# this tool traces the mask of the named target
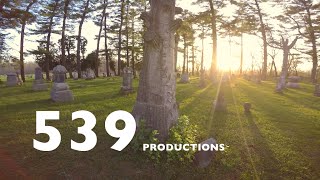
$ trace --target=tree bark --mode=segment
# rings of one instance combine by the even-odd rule
[[[22,21],[21,33],[20,46],[20,72],[22,81],[25,82],[25,78],[24,63],[24,44],[25,28],[27,19],[23,18]],[[30,10],[32,6],[32,5],[36,3],[36,0],[33,0],[33,1],[29,3],[25,11],[28,13]]]
[[[122,43],[122,27],[123,23],[124,9],[124,0],[121,0],[121,10],[120,25],[118,35],[118,76],[120,76],[121,72],[121,59]]]
[[[262,69],[262,80],[266,80],[267,76],[267,59],[268,55],[267,50],[267,37],[266,33],[265,26],[262,15],[261,10],[259,4],[257,0],[255,0],[255,5],[256,3],[257,10],[259,17],[261,29],[260,30],[262,35],[263,43],[263,51],[264,51],[263,55],[264,59]]]
[[[211,16],[212,36],[212,42],[213,40],[212,49],[213,47],[212,52],[213,53],[212,56],[211,73],[212,79],[216,73],[217,69],[217,36],[216,19],[216,11],[214,7],[213,0],[209,0],[209,4],[211,13],[212,18]]]
[[[82,27],[85,19],[88,12],[88,11],[90,0],[87,0],[85,3],[85,7],[83,11],[79,25],[77,40],[77,66],[78,76],[81,77],[81,53],[80,55],[81,51],[81,41]]]
[[[133,114],[137,121],[141,120],[145,120],[147,125],[153,129],[158,130],[160,140],[163,141],[167,138],[170,128],[177,122],[178,114],[178,108],[175,97],[176,87],[176,77],[174,71],[174,53],[175,41],[174,32],[181,25],[181,20],[174,20],[175,12],[175,0],[151,0],[151,11],[143,13],[141,16],[145,23],[147,30],[144,36],[144,41],[146,45],[144,47],[144,53],[142,69],[139,84],[137,99],[133,110]]]
[[[318,65],[318,61],[317,48],[315,32],[312,22],[311,18],[311,14],[310,9],[306,7],[307,15],[306,21],[309,26],[309,32],[312,45],[312,62],[313,64],[311,74],[311,82],[316,83],[316,78]]]
[[[175,72],[178,72],[177,66],[178,56],[178,50],[179,40],[179,36],[177,33],[175,36],[175,62],[174,66],[175,68]]]
[[[107,14],[104,14],[104,31],[105,43],[104,41],[105,48],[105,52],[106,66],[106,70],[108,78],[110,76],[109,63],[109,57],[108,44],[107,29]]]
[[[134,78],[136,77],[135,66],[135,36],[134,32],[136,31],[134,31],[135,25],[134,20],[135,20],[134,16],[133,16],[131,24],[132,32],[131,31],[132,35],[132,39],[131,54],[131,59],[132,67]]]
[[[46,76],[46,80],[50,81],[50,73],[49,75],[50,67],[50,45],[52,29],[53,21],[56,11],[57,10],[59,1],[57,0],[55,2],[54,10],[53,8],[52,14],[49,21],[50,21],[48,29],[48,33],[47,38],[46,45],[45,66]]]
[[[187,47],[186,43],[186,39],[185,35],[183,35],[184,45],[183,60],[183,65],[182,74],[184,74],[186,69],[186,47]]]
[[[70,0],[64,0],[64,9],[63,22],[62,31],[61,48],[62,55],[61,58],[62,66],[66,67],[66,58],[65,53],[66,55],[65,47],[66,35],[65,37],[66,24],[66,20],[68,16],[68,9],[70,2]]]
[[[281,74],[277,85],[276,88],[276,92],[281,93],[282,93],[282,91],[285,87],[286,83],[286,79],[288,72],[288,65],[290,49],[295,45],[298,39],[298,37],[296,37],[294,41],[289,45],[289,41],[288,39],[284,40],[284,38],[282,38],[283,56],[283,62]]]
[[[192,74],[194,77],[194,72],[195,58],[195,51],[194,44],[192,44]]]
[[[99,73],[99,67],[98,62],[99,58],[100,46],[101,35],[103,26],[104,22],[103,24],[104,21],[106,9],[107,5],[106,7],[106,0],[104,0],[104,7],[101,14],[100,26],[99,33],[97,39],[97,47],[96,52],[95,67],[95,74],[97,78],[99,74],[98,71]]]

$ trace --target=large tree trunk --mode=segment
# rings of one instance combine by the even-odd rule
[[[127,1],[126,4],[126,57],[127,67],[130,67],[129,51],[129,1]]]
[[[174,34],[176,29],[180,26],[182,20],[174,20],[176,10],[175,5],[175,0],[151,0],[151,11],[143,13],[141,17],[145,22],[147,30],[144,36],[144,40],[145,44],[144,49],[144,56],[139,86],[137,99],[133,110],[133,114],[137,121],[141,120],[145,120],[147,125],[153,129],[158,130],[160,140],[163,141],[167,138],[170,128],[176,123],[178,116],[178,108],[175,97],[176,87],[176,79],[174,69],[174,56],[175,38]]]
[[[91,0],[87,0],[85,3],[85,9],[83,11],[79,25],[77,40],[77,66],[78,76],[81,77],[81,41],[82,27],[85,19],[88,12],[88,8],[90,1]]]
[[[296,43],[298,39],[298,37],[296,37],[294,41],[289,45],[289,40],[287,39],[285,40],[282,38],[283,57],[283,62],[281,74],[278,82],[276,88],[276,92],[281,93],[283,92],[281,91],[285,88],[286,84],[286,79],[288,72],[288,68],[289,56],[290,50]]]
[[[261,10],[259,4],[257,0],[255,0],[255,3],[257,8],[258,16],[259,14],[260,26],[261,26],[260,29],[262,35],[263,43],[263,54],[264,59],[262,69],[262,80],[266,80],[267,76],[267,59],[268,55],[267,50],[267,37],[266,33],[265,26],[263,19]]]
[[[124,0],[122,0],[121,3],[121,12],[119,29],[118,36],[118,76],[120,76],[122,67],[121,66],[121,59],[122,43],[122,31],[123,21],[124,17],[123,19],[124,13]]]
[[[216,11],[214,7],[213,1],[211,0],[209,0],[209,4],[211,13],[212,18],[211,16],[212,39],[213,42],[212,47],[212,56],[211,73],[211,77],[214,78],[215,73],[216,75],[217,67],[217,36],[216,19]]]
[[[27,19],[23,18],[22,21],[21,33],[20,46],[20,72],[22,81],[25,82],[25,78],[24,63],[24,44],[25,28]],[[36,0],[33,0],[33,1],[29,3],[25,11],[28,13],[30,10],[33,4],[36,3]]]
[[[70,2],[70,0],[65,0],[64,3],[64,9],[63,22],[62,31],[61,48],[62,55],[61,57],[61,61],[63,66],[66,67],[66,57],[65,44],[66,38],[65,34],[66,26],[66,20],[68,16],[68,9]]]
[[[99,58],[100,46],[101,35],[102,31],[105,17],[106,7],[106,0],[104,0],[104,6],[103,10],[101,14],[100,25],[99,23],[100,27],[97,39],[97,47],[96,52],[95,67],[95,73],[96,77],[98,77],[99,67],[98,62]]]

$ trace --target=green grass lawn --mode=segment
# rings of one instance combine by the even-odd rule
[[[320,179],[320,99],[313,96],[313,86],[309,84],[302,84],[302,88],[297,90],[287,89],[283,95],[273,93],[275,84],[268,81],[258,84],[239,79],[230,84],[222,84],[220,90],[225,92],[225,97],[227,104],[227,112],[214,112],[212,108],[213,101],[217,93],[218,84],[211,84],[204,88],[198,88],[198,79],[193,78],[189,84],[177,84],[177,99],[180,109],[180,115],[186,115],[190,118],[191,123],[199,126],[201,141],[213,136],[218,142],[229,146],[226,151],[216,153],[215,159],[208,168],[198,169],[191,164],[187,167],[175,164],[155,165],[152,161],[148,161],[145,154],[131,152],[127,149],[121,152],[116,152],[110,148],[116,140],[105,133],[104,122],[108,114],[117,110],[131,111],[135,101],[136,93],[124,97],[119,94],[121,79],[116,78],[115,80],[107,79],[68,81],[69,85],[75,96],[75,101],[70,103],[54,103],[49,100],[50,96],[49,91],[41,92],[33,92],[31,79],[21,87],[0,87],[0,148],[8,152],[20,166],[26,170],[28,174],[35,178],[94,178],[113,178],[117,179],[126,178],[144,179],[148,178],[213,179]],[[41,152],[34,149],[31,141],[35,138],[42,141],[49,140],[46,135],[35,135],[35,117],[36,111],[60,111],[60,121],[46,123],[59,129],[62,136],[62,142],[57,150],[50,152]],[[84,124],[83,120],[71,121],[71,113],[80,110],[89,110],[97,117],[97,124],[94,130],[98,137],[97,147],[88,152],[78,152],[70,149],[70,139],[80,142],[84,140],[83,136],[77,134],[77,128]],[[244,115],[242,106],[243,102],[251,102],[253,107],[251,115]],[[138,85],[136,80],[134,85],[136,90]]]

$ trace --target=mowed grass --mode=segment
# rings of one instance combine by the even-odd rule
[[[120,153],[110,149],[116,139],[110,137],[105,131],[104,122],[108,114],[117,110],[131,111],[135,101],[136,94],[125,96],[119,94],[121,79],[99,79],[91,81],[80,80],[76,81],[70,80],[68,82],[76,100],[70,103],[54,103],[49,100],[51,92],[33,92],[31,80],[22,86],[12,88],[0,87],[0,148],[8,152],[21,167],[30,175],[35,178],[59,178],[66,179],[70,178],[81,179],[93,178],[116,179],[126,178],[143,179],[149,178],[166,179],[172,178],[189,179],[320,179],[320,98],[313,96],[313,86],[309,84],[302,84],[302,88],[297,90],[287,89],[283,95],[274,93],[274,83],[266,81],[261,84],[257,84],[240,79],[224,84],[210,84],[204,88],[198,88],[198,78],[193,78],[189,84],[177,84],[177,99],[180,109],[180,115],[186,115],[190,118],[191,123],[199,126],[199,142],[213,136],[220,143],[226,144],[228,148],[223,152],[217,152],[215,158],[209,167],[202,169],[198,169],[191,164],[187,167],[162,162],[159,166],[147,160],[145,154],[130,152],[128,148]],[[41,152],[34,149],[32,143],[33,138],[43,141],[49,140],[46,135],[35,135],[35,121],[36,111],[60,111],[60,121],[48,121],[48,125],[54,126],[61,132],[62,142],[57,150],[50,152]],[[85,138],[77,133],[77,128],[84,124],[83,120],[71,121],[71,113],[80,110],[89,110],[97,117],[97,123],[94,129],[98,137],[97,147],[88,152],[78,152],[70,149],[70,139],[80,142]],[[218,89],[224,92],[228,109],[224,112],[214,112],[213,105]],[[244,114],[242,106],[244,102],[252,103],[252,114]],[[136,90],[138,85],[137,80],[133,83]]]

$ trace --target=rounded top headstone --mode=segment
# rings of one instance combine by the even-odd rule
[[[56,74],[62,74],[67,73],[67,71],[65,67],[61,65],[56,66],[53,70],[53,73]]]

